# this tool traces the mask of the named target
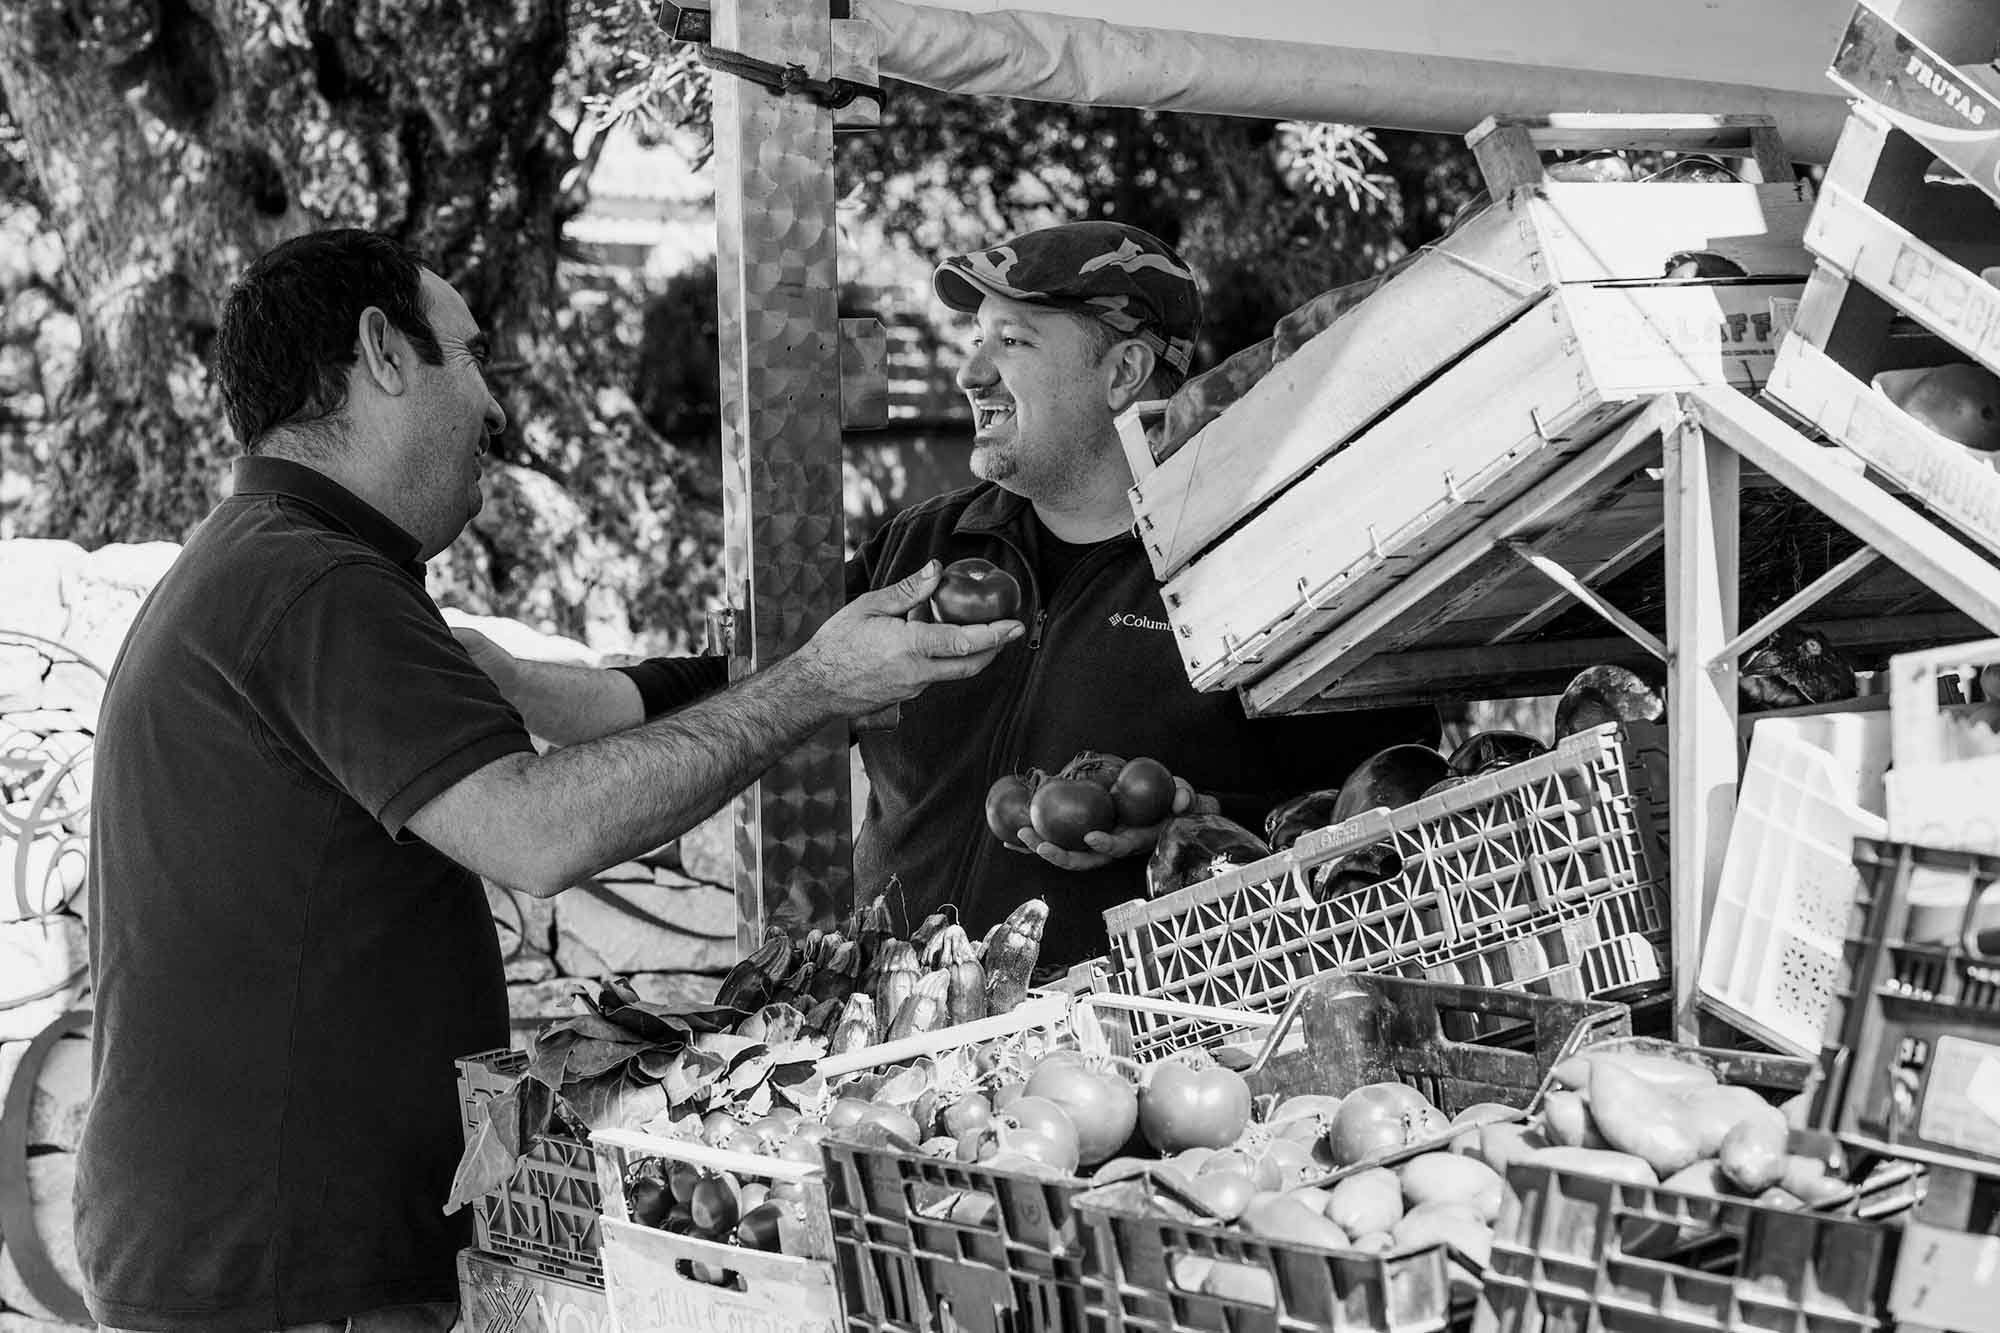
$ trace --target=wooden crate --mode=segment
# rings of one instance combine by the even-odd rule
[[[2000,52],[2000,9],[1987,0],[1865,0],[1855,10],[1829,72],[1834,81],[1880,110],[1891,122],[1920,141],[1926,149],[1960,171],[1996,200],[2000,200],[2000,72],[1991,63]]]
[[[1815,428],[1838,442],[1990,551],[2000,555],[2000,479],[1987,456],[1934,434],[1871,386],[1878,372],[1973,359],[2000,369],[2000,293],[1977,276],[1979,269],[2000,263],[2000,213],[1983,193],[1923,184],[1932,150],[1892,126],[1878,110],[1863,103],[1849,117],[1806,238],[1818,262],[1772,373],[1770,395]]]
[[[1755,391],[1768,379],[1783,322],[1803,289],[1795,282],[1558,286],[1318,467],[1262,507],[1165,584],[1165,600],[1190,679],[1201,690],[1233,688],[1251,684],[1299,648],[1336,607],[1355,608],[1480,521],[1488,510],[1523,493],[1603,435],[1651,395],[1709,384]]]
[[[1562,284],[1657,280],[1669,256],[1685,250],[1711,250],[1732,259],[1751,274],[1803,277],[1810,265],[1802,243],[1813,200],[1804,184],[1587,183],[1548,181],[1507,191],[1497,204],[1430,248],[1354,309],[1278,365],[1219,418],[1155,468],[1148,451],[1134,458],[1133,510],[1157,576],[1166,580],[1243,519],[1364,431],[1435,375]]]

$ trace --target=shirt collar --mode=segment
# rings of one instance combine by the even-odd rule
[[[1028,499],[987,481],[966,504],[954,526],[954,531],[963,534],[1011,534],[1018,538],[1030,533],[1040,526]],[[1107,540],[1137,539],[1136,527],[1131,527]]]
[[[234,460],[232,495],[271,494],[299,501],[372,546],[406,570],[421,578],[424,569],[418,559],[422,544],[417,539],[385,515],[322,472],[293,460],[253,454]]]

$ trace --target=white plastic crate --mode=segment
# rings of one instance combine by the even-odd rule
[[[1797,729],[1761,726],[1756,729],[1707,932],[1699,985],[1703,1005],[1778,1050],[1816,1057],[1838,981],[1850,914],[1862,884],[1852,859],[1854,837],[1883,837],[1885,822],[1853,801],[1854,776],[1850,765],[1800,738]]]

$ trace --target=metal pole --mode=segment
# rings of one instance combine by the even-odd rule
[[[731,652],[732,680],[767,665],[800,645],[843,601],[844,528],[834,193],[832,172],[833,112],[808,98],[778,94],[723,74],[714,83],[723,472],[725,577],[737,612]],[[747,950],[773,921],[804,928],[814,918],[845,910],[853,892],[847,726],[828,727],[739,796],[734,805],[738,939]],[[829,0],[718,0],[713,13],[713,45],[826,77],[831,69]]]

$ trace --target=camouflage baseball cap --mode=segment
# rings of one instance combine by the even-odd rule
[[[1158,357],[1184,376],[1188,371],[1201,321],[1200,296],[1191,270],[1168,245],[1143,230],[1115,222],[1093,221],[1061,225],[1029,232],[991,249],[944,259],[933,274],[934,290],[947,307],[964,312],[975,312],[986,295],[995,293],[1026,302],[1054,305],[1097,317],[1125,337],[1137,338],[1153,348]]]

